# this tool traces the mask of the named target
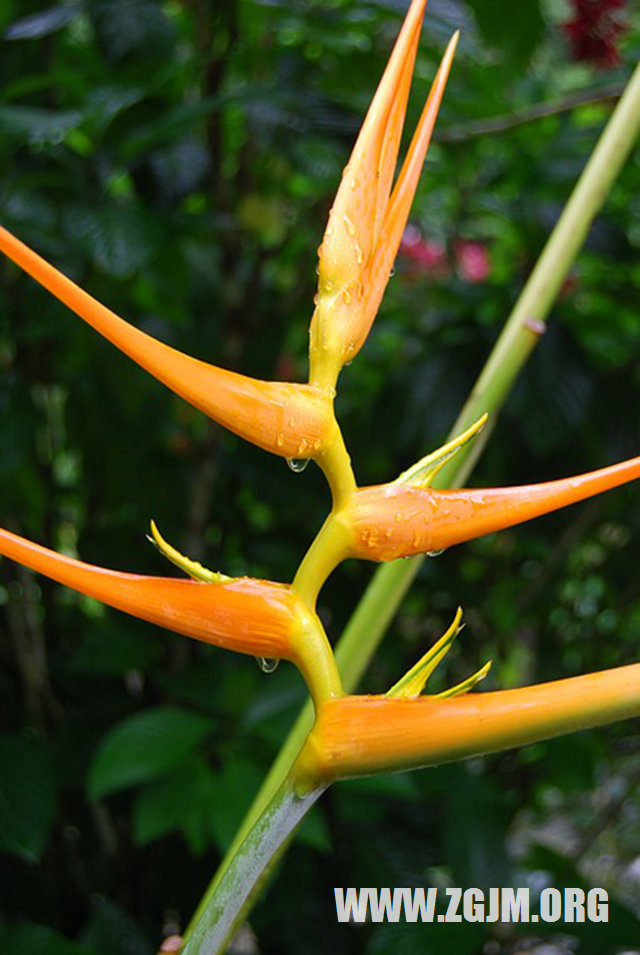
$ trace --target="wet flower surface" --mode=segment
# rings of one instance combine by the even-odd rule
[[[0,250],[100,334],[185,401],[243,439],[287,460],[291,470],[301,473],[312,460],[323,470],[332,496],[329,514],[289,583],[214,572],[169,544],[151,522],[151,541],[189,580],[124,573],[88,564],[0,528],[0,554],[127,614],[217,647],[254,656],[264,672],[272,672],[282,658],[295,664],[311,692],[315,723],[284,786],[293,806],[340,778],[430,765],[519,745],[638,714],[640,710],[640,669],[635,665],[520,689],[476,692],[492,662],[438,693],[429,692],[428,680],[460,632],[461,610],[446,631],[385,694],[354,696],[340,671],[315,603],[329,574],[346,558],[387,562],[418,555],[440,553],[446,548],[521,523],[638,478],[640,458],[544,484],[486,488],[432,487],[445,465],[477,436],[487,420],[486,407],[475,410],[479,420],[395,479],[375,486],[359,486],[334,407],[340,373],[366,344],[398,252],[411,274],[453,279],[453,286],[482,285],[492,277],[493,254],[485,240],[468,238],[492,233],[463,230],[442,244],[406,222],[456,52],[457,34],[448,43],[402,164],[398,160],[425,2],[413,1],[340,183],[319,251],[318,285],[310,327],[308,380],[298,382],[259,380],[184,354],[125,321],[4,228],[0,228]],[[544,330],[544,316],[532,311],[524,324],[528,344]],[[283,379],[297,370],[286,345],[279,366]],[[164,950],[183,949],[185,936],[174,934]],[[462,289],[467,294],[479,295],[482,289]]]

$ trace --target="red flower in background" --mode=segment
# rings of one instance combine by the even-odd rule
[[[444,244],[435,240],[424,240],[417,226],[410,224],[405,229],[400,246],[400,253],[406,260],[414,265],[417,271],[428,271],[437,270],[439,274],[445,274],[449,271],[446,254],[446,250]]]
[[[461,240],[455,244],[455,252],[457,268],[460,277],[469,283],[474,284],[482,283],[489,277],[491,269],[489,256],[487,248],[483,243]]]
[[[405,230],[399,251],[413,273],[427,273],[433,278],[451,275],[452,264],[444,243],[434,240],[424,239],[417,225],[409,224]],[[459,240],[453,244],[453,257],[458,274],[465,281],[471,284],[483,283],[489,277],[491,270],[490,260],[487,247],[482,242]]]
[[[568,38],[574,60],[587,61],[603,69],[615,67],[620,61],[617,41],[627,28],[626,24],[616,15],[616,11],[626,8],[626,0],[573,0],[574,18],[562,26]]]

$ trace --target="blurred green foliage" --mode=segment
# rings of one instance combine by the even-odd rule
[[[47,7],[37,0],[6,0],[0,7],[0,205],[3,223],[116,311],[185,352],[259,377],[303,379],[318,243],[334,191],[406,5],[395,0],[136,0],[72,0]],[[300,678],[286,665],[267,677],[251,661],[159,632],[2,561],[0,570],[0,949],[20,955],[151,955],[163,934],[184,926],[305,695]],[[411,127],[447,36],[460,25],[464,34],[411,222],[445,251],[442,266],[429,272],[401,256],[370,342],[340,382],[338,410],[361,484],[388,480],[443,439],[592,147],[640,49],[639,14],[627,8],[620,67],[605,73],[571,61],[561,25],[569,15],[561,0],[526,0],[508,17],[497,0],[431,0],[410,109]],[[171,573],[143,538],[150,516],[189,555],[225,572],[290,580],[328,507],[327,488],[313,467],[302,475],[216,428],[121,356],[8,262],[0,262],[0,524],[99,564],[138,572]],[[639,944],[640,752],[632,724],[624,724],[500,755],[401,777],[338,784],[314,811],[252,921],[258,952],[301,952],[337,953],[509,953],[545,934],[541,926],[337,925],[333,885],[607,885],[616,901],[608,925],[546,926],[553,952],[613,953]],[[459,601],[468,625],[444,670],[449,684],[494,657],[489,686],[512,686],[634,661],[640,629],[640,510],[634,486],[527,526],[474,542],[426,563],[364,685],[369,692],[386,689],[447,626]],[[640,418],[639,211],[640,167],[637,152],[618,181],[556,306],[549,330],[508,404],[473,481],[482,484],[537,481],[587,470],[637,453]],[[370,577],[370,566],[348,562],[328,581],[319,608],[335,640]],[[460,243],[475,243],[489,259],[488,276],[472,282],[460,264]]]

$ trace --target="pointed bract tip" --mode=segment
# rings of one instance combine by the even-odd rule
[[[150,519],[151,536],[147,535],[147,539],[154,545],[163,556],[193,579],[208,583],[220,583],[233,579],[220,573],[209,570],[199,563],[183,555],[162,537],[154,520]]]
[[[487,677],[492,665],[492,660],[489,660],[475,673],[460,683],[432,697],[434,699],[440,699],[451,698],[463,695],[467,693],[483,680]]]
[[[453,456],[472,439],[478,435],[488,421],[489,415],[485,412],[479,419],[463,432],[442,446],[419,461],[404,472],[392,483],[408,485],[421,488],[426,488],[432,483],[438,473]]]
[[[451,646],[461,630],[462,607],[458,607],[452,623],[444,634],[402,678],[387,691],[385,697],[410,699],[417,697],[422,693],[428,679],[448,652]]]

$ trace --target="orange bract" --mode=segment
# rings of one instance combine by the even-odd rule
[[[439,552],[450,546],[530,520],[638,478],[640,474],[640,457],[592,472],[547,483],[501,488],[449,490],[439,491],[396,483],[363,488],[355,493],[342,521],[352,526],[352,542],[349,556],[378,561],[388,561],[396,558],[431,552]]]
[[[392,699],[382,696],[348,696],[322,704],[314,727],[298,759],[297,774],[302,788],[329,782],[335,779],[430,765],[503,749],[640,714],[640,663],[627,666],[524,688],[467,695],[449,699]]]
[[[395,186],[391,190],[426,0],[414,0],[410,8],[355,145],[333,205],[319,255],[319,281],[316,308],[311,325],[310,354],[310,382],[334,384],[341,366],[353,358],[363,345],[381,301],[406,223],[446,84],[457,43],[457,33],[450,41],[437,74]]]
[[[0,226],[0,250],[113,344],[180,396],[234,433],[266,450],[287,458],[315,458],[330,441],[336,430],[332,409],[332,395],[319,388],[306,384],[259,381],[215,366],[188,356],[146,334],[125,321],[100,303],[43,259],[4,228]]]
[[[0,528],[0,553],[84,594],[95,598],[119,610],[192,638],[246,654],[295,660],[298,652],[293,649],[293,637],[308,614],[289,587],[271,582],[246,578],[233,579],[227,582],[210,584],[171,578],[144,576],[108,570],[62,555]]]

